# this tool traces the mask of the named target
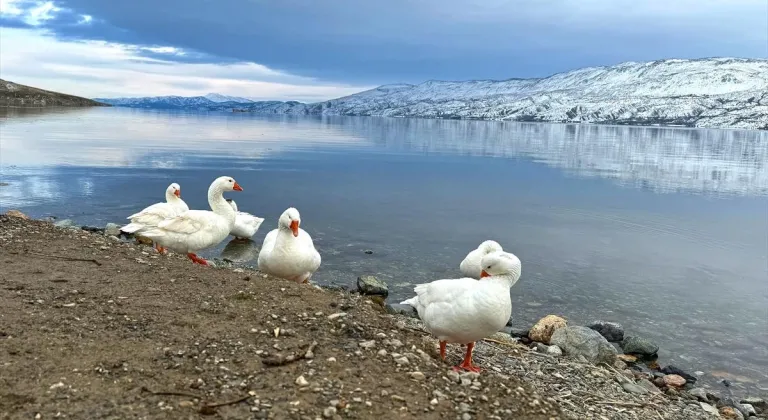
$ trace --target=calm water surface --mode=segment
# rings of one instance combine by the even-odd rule
[[[53,215],[86,224],[122,223],[128,215],[163,198],[164,189],[172,181],[179,182],[190,208],[207,208],[206,192],[211,180],[220,175],[234,176],[246,191],[229,194],[241,209],[267,219],[250,246],[225,243],[202,254],[255,264],[259,245],[284,209],[293,205],[301,211],[304,229],[313,235],[324,262],[313,281],[351,286],[359,274],[375,274],[389,282],[394,302],[411,294],[413,284],[457,275],[460,260],[483,240],[494,238],[523,261],[523,277],[512,290],[514,316],[522,327],[549,313],[563,314],[577,324],[599,319],[620,321],[629,332],[649,337],[661,344],[661,361],[704,372],[710,381],[728,374],[746,391],[768,390],[768,138],[766,132],[345,117],[261,117],[244,114],[213,114],[158,112],[122,109],[6,112],[0,121],[0,173],[7,186],[0,187],[0,208],[17,208],[35,217]]]

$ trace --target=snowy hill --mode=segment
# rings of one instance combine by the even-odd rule
[[[389,85],[308,107],[307,113],[342,115],[373,115],[380,116],[479,119],[529,121],[608,123],[619,124],[649,124],[768,129],[768,60],[730,59],[704,59],[700,60],[666,60],[643,63],[625,63],[609,67],[585,68],[540,79],[513,79],[502,81],[480,81],[452,82],[430,81],[416,85]]]
[[[255,101],[246,98],[240,97],[223,95],[216,93],[210,93],[204,96],[204,97],[209,100],[213,102],[220,103],[226,102],[245,103],[250,103]]]
[[[483,80],[459,82],[429,81],[417,85],[405,84],[386,85],[356,94],[315,104],[276,101],[240,103],[211,101],[203,97],[184,98],[176,97],[125,99],[96,99],[112,105],[142,107],[180,107],[215,110],[233,110],[259,113],[313,115],[350,115],[433,118],[649,125],[654,124],[729,128],[768,129],[768,60],[758,59],[715,58],[692,60],[673,59],[639,63],[624,63],[613,66],[585,68],[536,79]]]
[[[157,97],[127,98],[94,98],[94,100],[116,106],[139,108],[168,109],[204,109],[208,106],[217,105],[217,103],[208,99],[203,96],[188,97],[176,96],[159,96]]]
[[[125,107],[155,109],[180,109],[203,110],[230,110],[239,106],[252,104],[256,102],[246,98],[222,95],[214,93],[211,93],[204,96],[182,97],[184,96],[165,96],[149,97],[127,98],[100,98],[94,100],[115,106]],[[265,103],[277,103],[274,101]]]

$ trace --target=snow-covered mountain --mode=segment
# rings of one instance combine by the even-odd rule
[[[220,103],[228,102],[243,103],[250,103],[255,101],[245,98],[241,97],[233,96],[222,95],[217,93],[210,93],[203,96],[207,99],[213,102]]]
[[[703,59],[699,60],[665,60],[641,63],[625,63],[609,67],[585,68],[540,79],[513,79],[502,81],[480,81],[452,82],[430,81],[415,85],[388,85],[357,94],[309,106],[307,112],[313,114],[479,119],[529,121],[680,125],[705,127],[754,128],[768,129],[768,60],[738,59]]]
[[[255,103],[247,98],[229,96],[212,93],[204,96],[185,97],[181,96],[169,96],[126,98],[105,98],[93,99],[100,102],[116,106],[138,108],[163,109],[186,109],[209,110],[230,110],[234,107]]]
[[[606,67],[591,67],[534,79],[482,80],[458,82],[430,81],[415,85],[407,84],[386,85],[356,94],[324,102],[309,104],[276,101],[243,103],[221,102],[204,103],[205,97],[184,98],[178,97],[144,98],[130,100],[95,99],[117,106],[185,108],[240,111],[275,114],[321,115],[350,115],[460,119],[626,124],[648,125],[653,124],[729,128],[768,129],[768,59],[713,58],[692,60],[673,59],[639,63],[632,62]]]
[[[116,106],[138,108],[167,109],[205,109],[209,106],[214,106],[218,104],[202,96],[189,97],[175,96],[159,96],[157,97],[123,98],[100,98],[94,100]]]

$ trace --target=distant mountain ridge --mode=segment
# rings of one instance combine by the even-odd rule
[[[628,62],[612,66],[583,68],[543,78],[496,80],[477,80],[456,82],[431,80],[420,84],[392,84],[340,98],[311,104],[297,102],[263,101],[240,102],[232,101],[215,102],[205,97],[164,97],[124,99],[96,99],[117,106],[238,111],[271,114],[372,116],[585,123],[652,125],[757,129],[768,129],[768,59],[711,58],[690,60],[672,59],[649,62]]]
[[[204,96],[208,100],[215,102],[220,103],[226,102],[247,103],[255,102],[254,101],[246,98],[241,97],[233,96],[222,95],[217,93],[210,93]]]
[[[79,107],[102,106],[109,106],[109,105],[85,98],[36,88],[0,79],[0,107],[21,108],[64,107]]]

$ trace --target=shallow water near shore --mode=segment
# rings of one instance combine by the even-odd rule
[[[768,136],[767,132],[350,117],[270,117],[242,114],[141,111],[115,108],[101,109],[34,111],[9,110],[0,117],[0,198],[2,212],[14,207],[34,217],[70,218],[83,225],[102,226],[108,222],[123,223],[128,215],[161,199],[169,182],[181,183],[183,197],[191,208],[207,208],[205,193],[212,179],[223,174],[235,177],[245,191],[229,194],[242,210],[267,218],[251,244],[223,243],[201,255],[245,261],[255,266],[260,244],[286,206],[296,206],[302,214],[302,227],[312,235],[324,261],[313,282],[352,286],[358,274],[375,274],[390,284],[390,303],[409,297],[414,283],[458,276],[459,261],[484,239],[494,239],[523,260],[523,277],[512,290],[515,324],[526,327],[545,314],[561,314],[577,325],[598,319],[622,322],[628,333],[645,336],[659,343],[661,361],[692,371],[703,370],[711,383],[724,376],[746,393],[768,388],[768,198]]]

